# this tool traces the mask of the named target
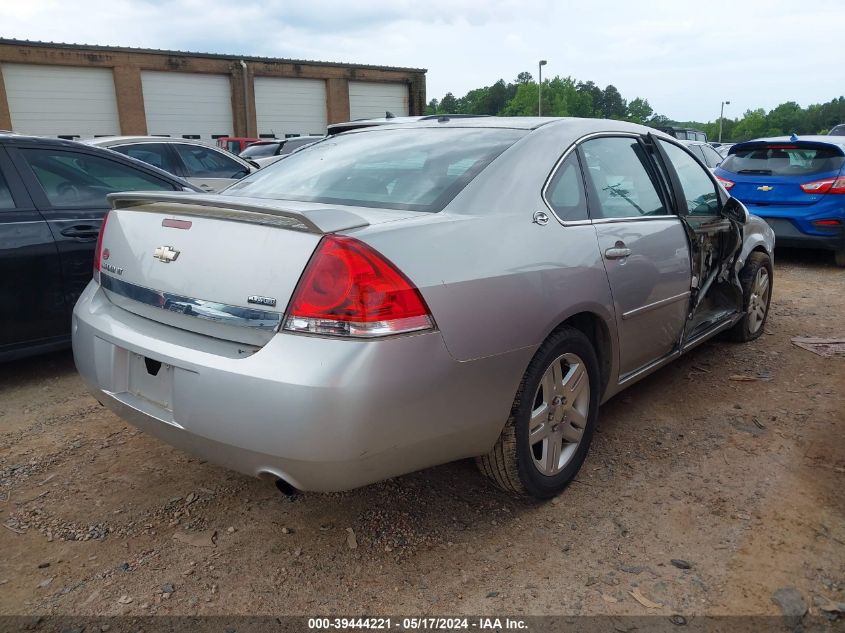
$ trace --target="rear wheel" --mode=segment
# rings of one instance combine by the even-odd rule
[[[770,257],[765,253],[756,251],[751,253],[739,276],[743,289],[743,317],[730,331],[731,338],[739,342],[746,342],[756,339],[763,333],[768,314],[771,301],[773,273]]]
[[[573,328],[563,328],[541,346],[525,373],[514,401],[510,416],[497,442],[490,453],[477,459],[479,469],[505,491],[547,499],[559,492],[576,476],[588,452],[597,418],[600,384],[597,358],[589,339],[581,332]]]

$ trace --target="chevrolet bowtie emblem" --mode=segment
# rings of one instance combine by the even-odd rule
[[[774,187],[766,185],[761,186],[757,187],[757,190],[766,192],[770,191],[774,189]]]
[[[156,248],[153,256],[164,263],[169,263],[174,261],[178,258],[180,251],[176,250],[171,246],[164,245]]]

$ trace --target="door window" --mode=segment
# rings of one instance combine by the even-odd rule
[[[707,166],[711,168],[715,168],[722,162],[723,158],[715,149],[708,145],[703,145],[702,148]]]
[[[635,138],[625,137],[602,137],[587,141],[581,146],[588,176],[594,190],[596,202],[595,208],[591,208],[594,218],[634,218],[646,216],[660,216],[669,214],[658,192],[658,187],[652,174],[647,167],[648,161],[644,148]]]
[[[568,221],[583,220],[588,218],[587,207],[582,175],[577,155],[573,152],[560,166],[555,173],[546,192],[546,199],[548,203],[562,221]]]
[[[21,153],[33,171],[51,205],[55,207],[82,207],[107,208],[106,195],[114,192],[136,190],[158,191],[163,190],[173,191],[175,187],[168,182],[147,174],[133,167],[91,154],[49,149],[22,149]]]
[[[109,148],[168,172],[175,173],[175,168],[167,145],[163,143],[143,143],[119,146],[113,146]]]
[[[186,171],[186,177],[201,178],[213,178],[238,179],[248,174],[248,170],[239,163],[214,149],[198,145],[189,145],[175,142],[174,147],[185,165]]]
[[[676,145],[662,141],[659,142],[665,151],[677,174],[683,191],[683,197],[686,201],[689,215],[715,215],[719,214],[720,202],[716,186],[708,172],[685,151]]]
[[[7,209],[11,209],[15,208],[15,204],[11,194],[11,192],[7,182],[2,172],[0,172],[0,210]]]

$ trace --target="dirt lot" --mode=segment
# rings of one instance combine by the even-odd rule
[[[512,613],[537,614],[776,614],[772,594],[783,587],[796,587],[813,613],[822,599],[845,602],[845,360],[823,358],[792,345],[789,337],[845,335],[845,274],[820,257],[782,253],[775,271],[774,307],[764,337],[747,346],[713,341],[623,393],[603,407],[593,449],[576,483],[550,504],[526,503],[495,491],[468,462],[446,465],[345,494],[282,496],[272,486],[202,462],[138,432],[101,407],[83,390],[69,352],[0,366],[0,597],[0,614],[433,614]],[[634,590],[660,607],[650,610],[629,593]],[[671,559],[688,561],[690,569],[680,569]]]

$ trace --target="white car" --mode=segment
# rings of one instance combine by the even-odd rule
[[[192,184],[208,192],[218,192],[244,177],[257,170],[259,166],[199,140],[151,136],[114,136],[100,137],[84,141],[91,145],[107,148],[147,163],[183,178]]]

